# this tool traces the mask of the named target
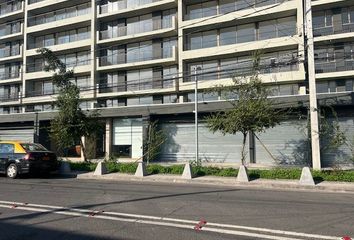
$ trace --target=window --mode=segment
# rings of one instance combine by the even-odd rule
[[[236,27],[232,27],[228,28],[224,28],[220,30],[220,45],[224,45],[235,44],[236,42],[236,36],[237,34]]]
[[[215,30],[211,31],[203,32],[202,43],[202,48],[205,48],[217,46],[217,32],[218,31]]]
[[[14,144],[10,144],[0,143],[0,153],[5,154],[13,154],[14,152]]]
[[[277,25],[278,37],[288,36],[292,36],[296,34],[297,30],[296,29],[296,18],[294,17],[287,17],[289,18],[285,18],[277,19]]]
[[[271,20],[269,21],[260,22],[259,25],[259,40],[264,40],[274,38],[276,37],[276,24],[275,20]]]
[[[237,27],[237,43],[241,43],[253,41],[255,40],[255,25],[253,24],[248,24],[246,25],[242,25]]]
[[[219,10],[220,14],[224,14],[232,12],[236,10],[236,1],[234,0],[219,0]]]

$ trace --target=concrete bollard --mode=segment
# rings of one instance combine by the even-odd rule
[[[248,178],[247,168],[243,165],[242,164],[239,168],[239,169],[237,177],[237,181],[240,182],[249,182],[249,176]]]
[[[186,163],[184,169],[182,176],[183,179],[192,179],[193,177],[191,165],[190,163]]]
[[[138,161],[138,166],[136,170],[135,175],[137,177],[143,177],[147,175],[146,166],[145,162],[141,162],[143,161],[139,162]]]
[[[59,174],[70,174],[71,172],[71,170],[69,162],[66,162],[62,161],[61,163],[60,161]]]
[[[95,171],[93,175],[100,176],[108,173],[105,163],[103,161],[99,161],[97,165]]]
[[[304,167],[302,170],[301,176],[299,182],[300,185],[302,185],[315,186],[315,183],[311,172],[309,167]]]

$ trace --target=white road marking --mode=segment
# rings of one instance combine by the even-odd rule
[[[194,229],[194,227],[199,221],[152,216],[146,215],[132,214],[116,212],[104,211],[104,212],[87,209],[73,208],[49,205],[24,203],[5,201],[0,201],[0,208],[9,208],[37,212],[57,214],[74,216],[87,217],[110,220],[146,224],[181,228],[188,229]],[[235,235],[252,237],[265,239],[282,240],[303,240],[303,238],[317,239],[336,240],[342,239],[340,237],[328,236],[295,232],[253,227],[207,222],[206,226],[203,226],[202,231],[216,232],[218,233]],[[264,233],[280,235],[285,235],[295,237],[300,237],[301,239],[282,236],[277,236],[262,234]],[[254,232],[238,231],[241,230],[245,230],[254,231]],[[255,232],[262,232],[262,233],[253,233]],[[239,230],[232,230],[237,229]]]

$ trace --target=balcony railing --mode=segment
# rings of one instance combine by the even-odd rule
[[[78,5],[73,7],[62,9],[43,14],[30,17],[28,23],[29,27],[42,24],[53,22],[61,20],[79,16],[89,14],[91,9],[89,2],[84,4]]]
[[[133,82],[130,82],[118,84],[111,84],[103,83],[99,84],[99,93],[110,93],[119,92],[134,91],[138,91],[155,89],[170,88],[174,86],[174,81],[169,78],[168,82],[162,78],[158,79],[154,78],[147,78],[145,79],[140,79]]]
[[[30,91],[26,92],[25,96],[27,97],[31,97],[46,96],[52,95],[57,93],[59,91],[57,91],[53,88],[51,89],[45,89],[45,90],[43,89],[34,91]]]
[[[158,2],[162,0],[138,0],[134,1],[124,0],[122,1],[113,1],[106,4],[100,6],[100,14],[110,13],[113,12],[125,10],[134,9],[140,6],[142,6],[153,3],[154,2]]]
[[[5,95],[0,95],[0,102],[5,102],[18,101],[20,98],[20,92],[12,92],[14,93],[3,94]]]
[[[14,71],[9,73],[1,74],[0,75],[0,81],[2,80],[6,80],[18,78],[20,77],[20,69],[18,69]],[[7,71],[9,70],[5,70],[5,72]]]
[[[32,4],[44,1],[46,0],[29,0],[29,4]]]
[[[322,27],[318,27],[314,26],[313,32],[315,37],[324,36],[335,34],[345,33],[354,32],[354,23],[350,23],[346,24],[342,24],[341,28],[337,28],[336,30],[333,26]]]
[[[99,59],[99,66],[108,66],[113,65],[130,63],[139,62],[150,61],[152,60],[168,58],[173,57],[176,47],[171,47],[173,48],[165,48],[142,51],[141,51],[137,54],[132,54],[134,53],[128,54],[120,54],[116,53],[110,54],[106,56],[101,56]],[[128,51],[130,51],[129,48]]]
[[[8,35],[19,33],[21,33],[22,29],[22,25],[24,25],[20,22],[17,23],[19,24],[13,24],[1,25],[0,28],[0,37],[4,37]]]
[[[85,60],[75,59],[77,60],[67,63],[66,62],[66,67],[69,68],[77,67],[80,66],[89,65],[91,63],[91,59]],[[38,64],[34,65],[29,64],[27,67],[27,73],[39,72],[43,72],[44,70],[45,64],[40,65]]]
[[[0,3],[0,16],[1,16],[17,11],[22,9],[22,1],[16,0],[12,0],[14,1],[3,2],[5,3]]]
[[[112,30],[108,30],[100,31],[100,40],[104,40],[109,39],[126,36],[154,31],[164,29],[171,28],[176,25],[175,24],[175,17],[171,17],[170,19],[161,20],[161,19],[156,20],[152,20],[151,22],[146,24],[142,27],[129,27],[131,26],[118,27],[117,31]]]
[[[21,53],[21,47],[15,47],[17,48],[7,49],[0,49],[0,59],[3,58],[14,56],[20,55]]]
[[[327,73],[332,72],[349,71],[354,70],[354,59],[348,59],[342,60],[344,59],[338,60],[340,59],[332,61],[324,62],[317,62],[315,63],[316,73]]]

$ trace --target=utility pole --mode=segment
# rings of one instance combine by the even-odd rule
[[[311,0],[305,0],[305,41],[307,53],[307,74],[309,86],[309,91],[310,113],[310,123],[312,158],[312,165],[313,169],[317,170],[321,170],[320,147],[319,130],[318,109],[317,105],[316,84],[315,70],[314,49],[313,27],[312,20],[312,11]]]
[[[194,73],[195,87],[194,91],[195,99],[195,107],[194,111],[195,119],[195,160],[196,164],[199,164],[199,147],[198,130],[198,86],[197,71],[200,70],[201,70],[201,68],[196,66],[194,69]]]
[[[34,138],[34,143],[39,143],[39,122],[38,115],[38,111],[33,112],[35,113],[35,117],[34,126],[35,130],[34,128],[35,131]]]

